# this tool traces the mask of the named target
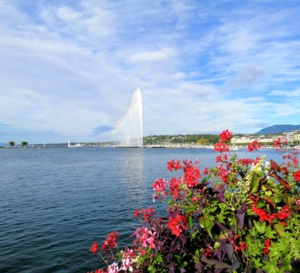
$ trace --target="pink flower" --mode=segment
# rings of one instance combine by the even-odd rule
[[[114,263],[110,265],[107,269],[107,273],[118,273],[119,272],[119,268],[117,263]]]
[[[126,248],[125,247],[125,251],[123,255],[122,256],[122,264],[120,270],[126,270],[124,271],[130,270],[128,271],[133,272],[133,267],[134,263],[133,258],[135,255],[134,251],[132,249]]]
[[[154,249],[155,247],[155,237],[156,233],[149,230],[148,228],[144,227],[139,227],[134,234],[136,236],[136,240],[135,240],[134,244],[138,244],[139,243],[145,248],[149,246],[150,248]]]

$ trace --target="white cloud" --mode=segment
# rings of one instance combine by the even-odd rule
[[[175,53],[174,50],[173,50],[169,48],[162,48],[164,49],[153,51],[149,51],[136,53],[129,57],[129,61],[132,62],[143,62],[160,61],[168,59],[174,57]]]
[[[49,133],[56,142],[70,138],[78,140],[95,140],[95,128],[112,128],[125,115],[133,91],[138,87],[142,89],[144,106],[144,134],[214,132],[224,129],[252,132],[260,130],[261,124],[271,125],[283,120],[297,122],[296,116],[300,114],[297,106],[300,59],[298,52],[300,47],[298,14],[300,10],[300,3],[291,8],[285,5],[250,1],[241,5],[233,1],[203,3],[197,0],[147,1],[128,0],[125,5],[117,1],[100,1],[84,0],[74,3],[67,1],[52,3],[34,0],[29,3],[5,1],[0,2],[0,75],[1,79],[0,86],[0,123],[20,131],[29,130],[45,137],[44,133]],[[98,131],[97,139],[108,138],[109,134]],[[229,2],[232,9],[224,9]]]

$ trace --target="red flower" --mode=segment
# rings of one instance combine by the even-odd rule
[[[229,161],[228,160],[228,155],[226,154],[221,154],[217,156],[216,157],[216,163],[225,162]]]
[[[181,167],[180,160],[173,160],[167,163],[168,164],[167,168],[169,171],[181,169],[182,165]]]
[[[262,145],[261,147],[261,143],[256,140],[255,140],[249,145],[248,146],[248,151],[251,152],[255,150],[261,149]]]
[[[137,208],[134,212],[133,218],[134,217],[135,217],[139,216],[139,212]]]
[[[166,181],[164,179],[160,178],[158,179],[156,179],[152,186],[156,193],[160,192],[160,193],[164,192],[166,184]]]
[[[269,214],[265,211],[264,210],[257,207],[253,207],[252,211],[258,215],[260,219],[258,219],[262,222],[267,221],[270,223],[272,222],[272,220],[277,218],[277,217],[276,213],[270,214]]]
[[[198,185],[198,180],[201,176],[199,168],[198,168],[194,166],[189,166],[191,167],[186,167],[184,173],[184,181],[188,187],[194,187]]]
[[[281,220],[283,220],[288,218],[290,214],[290,210],[288,206],[283,206],[282,209],[278,214],[278,218]]]
[[[295,172],[294,171],[293,176],[298,183],[300,180],[300,170],[299,170]]]
[[[274,140],[273,145],[275,148],[281,148],[285,145],[287,144],[287,140],[285,139],[277,138],[279,139]]]
[[[203,255],[207,257],[212,257],[213,253],[211,249],[209,248],[204,248],[203,251]]]
[[[104,269],[99,269],[94,272],[95,273],[106,273],[106,270]]]
[[[176,177],[169,179],[169,187],[170,191],[173,196],[174,200],[175,199],[179,197],[179,187],[183,182],[183,180],[179,178],[174,178]]]
[[[214,151],[223,152],[229,152],[229,149],[228,145],[224,144],[226,143],[219,142],[217,143],[216,143],[214,147]]]
[[[119,236],[119,235],[117,231],[116,231],[109,233],[107,236],[107,238],[101,246],[101,247],[104,252],[108,249],[116,248],[117,247],[117,243],[116,240]]]
[[[91,247],[90,250],[93,254],[94,253],[98,252],[99,248],[99,246],[97,242],[94,242]]]
[[[262,254],[268,254],[269,253],[269,249],[271,245],[271,241],[268,237],[265,241],[265,247],[262,252],[264,253]]]
[[[248,247],[248,246],[245,242],[241,242],[239,246],[237,245],[233,246],[235,247],[235,251],[243,251],[247,249]]]
[[[182,232],[188,228],[187,225],[187,221],[186,217],[179,214],[178,215],[177,213],[175,217],[171,217],[169,220],[168,226],[171,231],[175,236],[179,237]]]
[[[220,138],[221,142],[225,143],[230,140],[231,136],[232,136],[232,132],[229,132],[227,128],[226,130],[222,131],[220,135]]]
[[[249,165],[254,163],[254,160],[250,158],[242,158],[244,159],[240,159],[239,158],[238,163],[243,165],[246,166],[244,165]]]

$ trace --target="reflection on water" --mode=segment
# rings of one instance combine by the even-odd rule
[[[54,272],[58,273],[73,272],[85,272],[98,267],[99,261],[89,253],[89,248],[92,242],[96,240],[100,243],[104,240],[108,232],[118,230],[121,236],[119,242],[121,246],[127,244],[131,235],[138,223],[132,216],[135,209],[153,206],[158,209],[164,210],[163,206],[152,201],[152,184],[156,178],[161,177],[167,179],[174,176],[183,175],[179,172],[167,172],[167,162],[173,159],[184,160],[184,159],[199,160],[201,170],[207,166],[214,166],[216,154],[211,150],[191,149],[145,149],[81,148],[79,149],[1,149],[0,190],[2,194],[0,200],[0,247],[1,251],[0,260],[0,272],[17,273]],[[267,160],[272,158],[280,164],[282,158],[273,150],[263,150],[258,152],[248,153],[244,150],[235,151],[239,157],[250,157],[255,158],[263,154],[267,154]]]

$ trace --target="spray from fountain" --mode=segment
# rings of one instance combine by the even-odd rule
[[[121,133],[120,144],[121,147],[143,147],[143,138],[142,115],[142,100],[141,91],[140,89],[136,89],[133,94],[130,106],[127,114],[125,120],[126,120],[123,128],[123,132]]]

